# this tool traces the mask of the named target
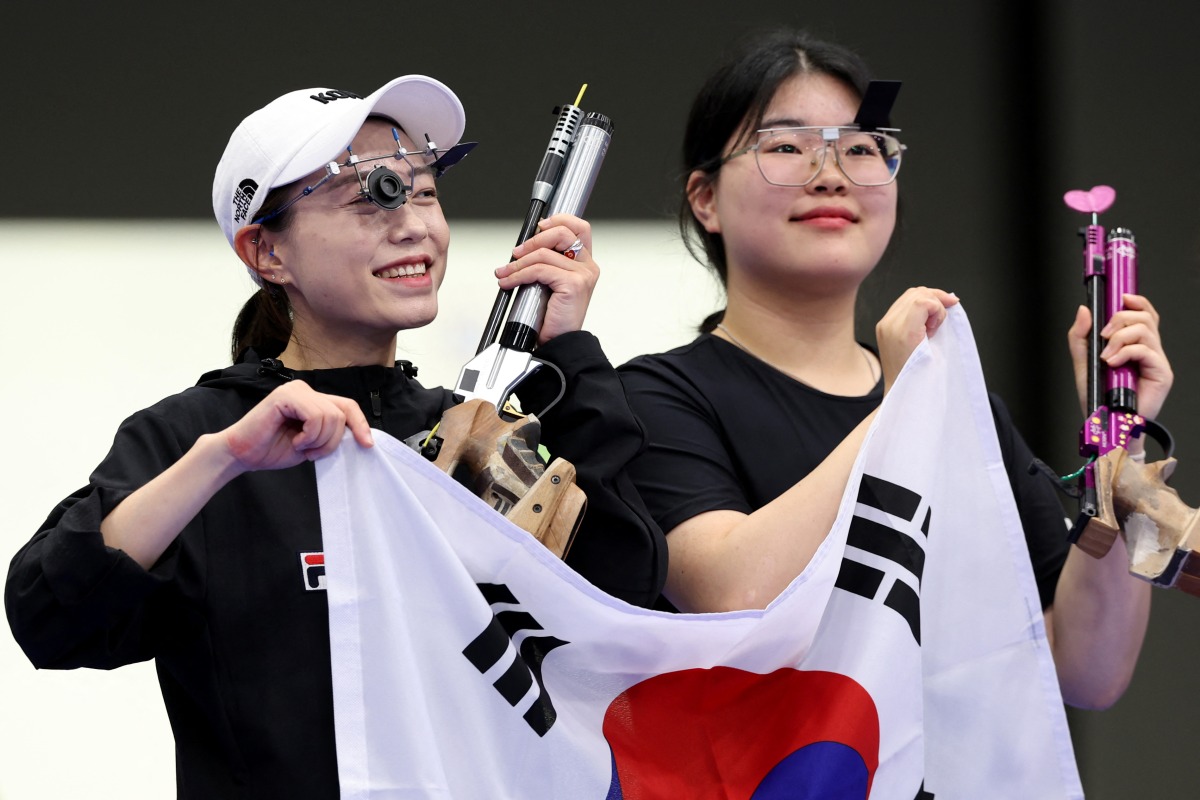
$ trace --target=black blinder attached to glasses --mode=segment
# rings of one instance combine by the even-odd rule
[[[890,114],[902,84],[902,81],[878,80],[870,81],[862,99],[854,124],[862,131],[872,131],[882,128],[891,128]]]
[[[404,183],[398,174],[389,168],[382,166],[375,166],[367,176],[366,185],[367,196],[373,203],[385,209],[393,210],[405,204],[412,187]]]

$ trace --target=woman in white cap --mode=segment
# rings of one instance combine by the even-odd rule
[[[11,628],[29,657],[39,668],[113,667],[154,658],[176,741],[178,795],[190,798],[264,797],[325,798],[337,796],[328,619],[319,558],[322,548],[313,461],[334,451],[348,428],[359,447],[370,447],[374,427],[402,439],[431,428],[455,401],[450,391],[420,387],[410,364],[394,362],[397,331],[428,324],[437,313],[437,291],[445,272],[449,230],[438,203],[435,178],[452,163],[465,122],[462,104],[445,85],[424,76],[405,76],[364,97],[320,88],[287,94],[251,115],[234,131],[215,175],[213,209],[233,249],[261,287],[243,310],[234,332],[234,366],[204,375],[198,385],[129,417],[86,486],[62,502],[12,563],[4,595]],[[644,441],[616,377],[593,336],[579,330],[597,276],[588,224],[572,216],[556,216],[514,252],[515,260],[496,271],[503,287],[538,281],[552,289],[537,356],[563,370],[567,397],[543,417],[543,443],[575,464],[590,507],[567,562],[597,586],[632,603],[648,605],[658,596],[665,574],[665,544],[622,471]],[[519,390],[527,408],[542,407],[558,390],[533,378]]]

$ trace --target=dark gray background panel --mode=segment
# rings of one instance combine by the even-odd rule
[[[889,257],[863,289],[863,335],[902,288],[919,283],[957,291],[970,312],[990,386],[1004,396],[1037,453],[1066,473],[1079,463],[1073,449],[1079,420],[1063,342],[1081,292],[1078,228],[1083,220],[1060,203],[1065,190],[1109,183],[1119,199],[1103,222],[1133,228],[1141,248],[1142,288],[1158,306],[1178,381],[1163,419],[1179,439],[1176,483],[1185,500],[1200,506],[1200,426],[1190,414],[1196,408],[1200,217],[1195,188],[1200,166],[1192,140],[1200,119],[1193,97],[1200,69],[1193,42],[1200,11],[1192,5],[1065,0],[929,4],[887,2],[821,3],[703,0],[681,3],[339,3],[293,0],[287,3],[8,3],[0,13],[0,71],[6,78],[0,136],[6,166],[0,213],[5,218],[207,218],[214,165],[233,126],[251,110],[290,89],[326,86],[367,93],[395,75],[419,71],[442,79],[460,94],[468,111],[467,137],[483,143],[442,185],[452,217],[512,219],[516,227],[557,106],[589,82],[584,107],[611,115],[618,131],[590,207],[593,218],[666,218],[673,212],[677,148],[689,99],[722,51],[746,31],[778,24],[805,26],[863,52],[879,77],[905,81],[894,116],[910,149],[902,175],[902,231]],[[1175,766],[1190,763],[1200,738],[1194,722],[1200,700],[1186,689],[1199,652],[1200,600],[1160,591],[1142,664],[1128,694],[1110,711],[1073,713],[1074,734],[1089,798],[1194,797],[1195,787]]]

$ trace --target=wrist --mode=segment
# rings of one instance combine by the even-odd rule
[[[234,454],[227,440],[219,434],[209,433],[200,436],[184,458],[191,460],[196,468],[209,477],[213,483],[218,488],[248,470]]]

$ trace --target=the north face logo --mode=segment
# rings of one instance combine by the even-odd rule
[[[247,178],[240,183],[234,193],[233,201],[234,213],[234,221],[239,223],[244,221],[248,213],[250,205],[258,189],[258,185],[254,180]]]
[[[328,90],[309,97],[323,104],[325,104],[340,99],[345,98],[362,99],[359,95],[349,92],[341,90]]]

